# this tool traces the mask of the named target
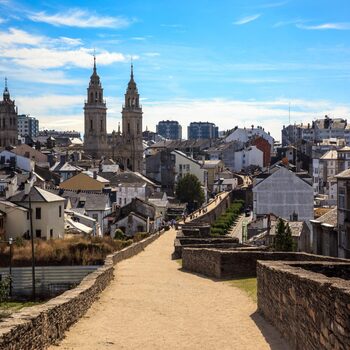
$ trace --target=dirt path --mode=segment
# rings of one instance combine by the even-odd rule
[[[179,262],[170,260],[175,234],[175,230],[170,230],[138,255],[118,264],[115,279],[101,295],[100,299],[92,306],[85,316],[67,332],[66,337],[59,346],[52,346],[50,350],[69,349],[99,350],[104,349],[202,349],[237,349],[241,350],[248,349],[261,350],[266,349],[283,350],[288,349],[275,330],[256,313],[256,305],[244,292],[223,282],[218,282],[181,271]]]

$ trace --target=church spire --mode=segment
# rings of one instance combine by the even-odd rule
[[[131,56],[131,69],[130,80],[134,81],[132,80],[134,80],[133,67],[133,61]]]
[[[93,56],[94,60],[93,73],[96,74],[97,74],[96,69],[96,57],[95,50],[94,48],[94,52]]]
[[[3,99],[5,100],[9,100],[10,98],[10,94],[8,89],[7,80],[8,82],[7,77],[5,77],[5,85],[3,95]]]

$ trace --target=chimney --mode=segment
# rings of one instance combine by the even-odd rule
[[[93,171],[93,178],[96,179],[97,179],[97,171]]]
[[[28,180],[25,182],[24,189],[25,195],[29,195],[31,188],[32,188],[32,184],[30,180]]]

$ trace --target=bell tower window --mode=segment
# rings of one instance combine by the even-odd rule
[[[101,133],[103,130],[103,122],[102,118],[100,122],[101,128]]]
[[[90,129],[92,132],[93,128],[93,122],[94,121],[90,120]]]
[[[90,103],[93,102],[93,92],[91,92],[90,95]]]
[[[130,133],[130,123],[128,122],[127,127],[127,131],[129,135]]]

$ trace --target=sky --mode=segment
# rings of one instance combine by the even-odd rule
[[[187,127],[191,121],[212,121],[222,130],[238,127],[262,126],[279,141],[282,126],[291,123],[310,122],[325,115],[348,118],[350,113],[350,2],[346,0],[186,0],[142,0],[66,1],[40,1],[0,0],[0,79],[7,77],[9,90],[19,109],[19,113],[38,117],[41,129],[76,130],[83,132],[83,108],[89,79],[92,72],[94,50],[108,108],[107,117],[108,130],[117,129],[125,91],[129,79],[131,57],[134,63],[134,71],[143,107],[143,127],[153,131],[159,120],[179,120],[186,138]]]

